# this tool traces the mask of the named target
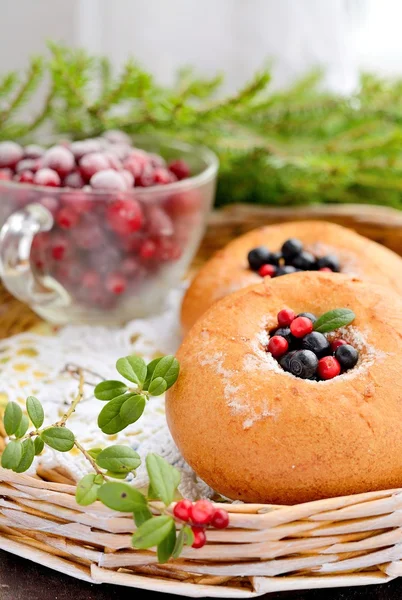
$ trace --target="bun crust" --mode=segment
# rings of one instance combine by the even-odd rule
[[[391,288],[402,295],[402,277],[397,275],[402,272],[402,259],[392,251],[359,235],[353,231],[332,223],[319,221],[302,221],[264,227],[252,231],[236,239],[214,255],[200,270],[191,284],[183,300],[181,317],[183,332],[187,332],[198,318],[216,301],[241,288],[261,282],[261,277],[248,268],[247,255],[250,250],[264,244],[272,251],[279,251],[284,241],[292,237],[298,238],[318,256],[331,253],[338,254],[343,272],[370,279],[374,282]]]
[[[185,459],[208,484],[226,497],[251,502],[290,504],[337,496],[402,486],[402,377],[402,297],[366,281],[340,274],[299,272],[243,289],[215,303],[195,325],[184,341],[177,355],[182,372],[176,384],[167,394],[167,419],[173,437]],[[285,307],[301,312],[312,312],[319,315],[338,307],[352,308],[357,319],[341,333],[360,348],[360,362],[352,371],[328,381],[318,382],[300,379],[282,371],[265,349],[267,330],[275,326],[277,311]]]

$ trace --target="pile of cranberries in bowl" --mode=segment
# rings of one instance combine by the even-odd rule
[[[168,290],[179,283],[198,246],[204,230],[206,213],[212,203],[217,166],[213,155],[207,150],[170,142],[154,143],[153,139],[139,138],[139,147],[134,146],[127,135],[119,131],[108,131],[102,137],[71,142],[63,141],[49,148],[31,144],[24,147],[11,141],[0,142],[0,227],[11,214],[32,204],[41,204],[53,216],[52,230],[36,234],[32,244],[30,260],[32,269],[40,280],[49,282],[51,277],[69,293],[71,303],[62,313],[49,306],[46,313],[40,308],[32,306],[42,316],[54,322],[105,322],[105,312],[110,323],[120,323],[135,317],[158,312],[164,303]]]
[[[277,316],[277,327],[270,330],[270,337],[266,350],[276,359],[283,370],[299,378],[320,381],[332,379],[356,366],[359,359],[359,353],[357,349],[342,338],[337,337],[332,334],[330,339],[324,334],[313,329],[317,320],[316,316],[307,312],[296,315],[291,309],[282,309]]]
[[[250,269],[257,272],[262,277],[275,277],[293,273],[299,271],[309,271],[340,272],[340,265],[338,257],[332,254],[324,256],[317,257],[305,249],[302,242],[295,238],[290,238],[284,242],[279,252],[271,252],[266,246],[262,246],[252,249],[248,254],[248,264]]]

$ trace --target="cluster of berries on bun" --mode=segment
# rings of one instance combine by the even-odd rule
[[[359,353],[351,344],[340,338],[334,338],[331,342],[325,334],[314,330],[314,325],[317,321],[315,315],[306,312],[297,315],[290,309],[285,308],[277,314],[278,326],[271,330],[267,350],[278,362],[284,371],[288,372],[295,376],[304,379],[317,380],[329,380],[351,369],[358,363]]]
[[[173,510],[174,516],[180,521],[191,524],[191,528],[194,536],[194,540],[192,546],[194,548],[200,548],[204,546],[207,540],[205,530],[207,526],[211,526],[217,529],[225,529],[229,524],[229,515],[224,509],[216,508],[210,501],[205,499],[199,500],[193,503],[187,499],[183,499],[176,504]]]
[[[267,247],[262,246],[252,249],[248,254],[248,263],[250,269],[257,272],[262,277],[275,277],[293,273],[299,271],[311,271],[340,272],[340,265],[337,256],[333,255],[322,256],[317,258],[310,252],[304,249],[303,244],[300,240],[292,238],[285,241],[280,252],[271,252]]]

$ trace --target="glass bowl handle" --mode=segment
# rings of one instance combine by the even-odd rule
[[[68,301],[67,293],[57,281],[49,277],[38,277],[31,268],[30,261],[31,248],[34,236],[39,233],[49,231],[53,225],[53,218],[48,209],[37,203],[31,203],[24,208],[13,213],[6,221],[0,231],[0,275],[7,290],[18,299],[30,305],[44,305],[49,304],[66,305]]]

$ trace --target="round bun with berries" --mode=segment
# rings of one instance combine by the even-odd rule
[[[291,272],[298,268],[305,270],[338,270],[345,273],[367,278],[377,283],[389,287],[402,295],[402,278],[396,275],[402,271],[402,259],[390,250],[346,228],[332,223],[320,221],[303,221],[263,227],[252,231],[236,239],[214,255],[211,260],[204,265],[193,280],[183,300],[181,317],[183,332],[186,333],[197,319],[216,301],[241,288],[260,282],[262,277]],[[292,256],[292,245],[294,241],[300,241],[302,246],[297,256]],[[287,259],[279,258],[282,248],[285,252]],[[272,264],[264,265],[264,254]]]
[[[177,355],[181,368],[179,379],[167,396],[167,419],[173,437],[183,456],[201,478],[218,492],[230,498],[250,502],[292,504],[319,499],[402,486],[402,380],[400,374],[402,359],[402,298],[392,291],[355,277],[339,274],[299,272],[245,288],[216,302],[195,324],[185,339]],[[314,364],[312,379],[302,378],[312,373],[298,371],[290,372],[268,350],[269,341],[278,331],[278,312],[285,325],[287,317],[300,319],[291,329],[299,337],[295,342],[303,346],[311,328],[306,321],[338,308],[354,313],[353,323],[327,334],[331,348],[321,360],[323,346],[310,338],[304,368],[310,369],[313,350],[324,364],[320,372]],[[341,363],[345,366],[335,371],[332,366]]]

